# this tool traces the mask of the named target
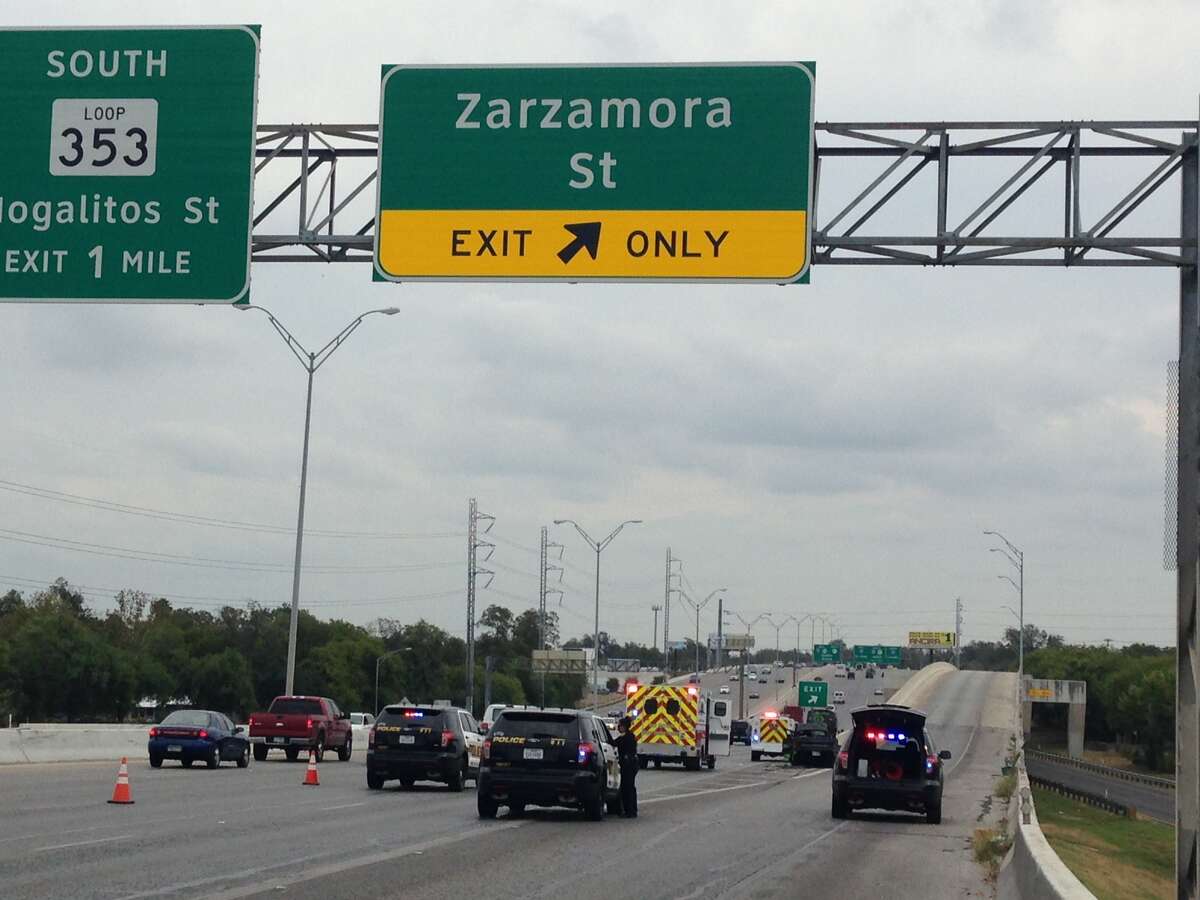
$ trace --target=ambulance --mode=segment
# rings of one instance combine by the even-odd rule
[[[731,750],[732,715],[729,702],[700,689],[697,685],[646,685],[631,681],[625,685],[626,711],[632,722],[631,730],[637,741],[640,765],[645,769],[652,761],[657,769],[663,762],[680,763],[688,770],[699,770],[702,764],[711,769],[715,768],[717,757],[729,757]]]
[[[794,720],[773,710],[767,710],[757,716],[751,718],[751,761],[758,761],[764,756],[782,756],[784,752],[784,740],[795,725]]]

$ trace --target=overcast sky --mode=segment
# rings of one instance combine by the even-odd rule
[[[900,643],[907,628],[952,630],[955,597],[965,601],[965,639],[997,639],[1017,598],[983,529],[1000,530],[1026,552],[1026,619],[1076,640],[1173,643],[1174,575],[1162,569],[1166,366],[1177,354],[1178,277],[1174,269],[960,269],[815,267],[810,286],[373,285],[368,265],[255,264],[251,299],[273,310],[301,341],[318,347],[362,310],[396,304],[402,315],[370,318],[315,379],[307,526],[316,531],[372,532],[369,539],[309,534],[301,602],[323,617],[425,619],[464,633],[467,498],[496,517],[495,580],[479,605],[536,606],[538,528],[571,516],[599,537],[625,518],[640,518],[603,555],[601,628],[648,643],[669,545],[699,597],[720,586],[741,615],[830,613],[851,643]],[[1200,7],[1193,2],[617,3],[207,3],[202,6],[127,2],[4,3],[0,25],[262,23],[259,122],[376,122],[381,63],[816,60],[818,120],[1184,119],[1198,114]],[[98,609],[122,586],[205,605],[288,602],[304,406],[304,373],[262,316],[221,307],[1,306],[0,586],[30,590],[60,576],[85,587]],[[593,556],[569,527],[550,529],[565,547],[564,637],[591,631]],[[194,516],[280,526],[276,534],[134,516],[14,492],[13,484]],[[1148,229],[1177,227],[1178,205],[1151,207]],[[44,545],[47,538],[136,551],[76,552]],[[696,619],[673,602],[672,634],[693,633]],[[701,615],[701,633],[715,629],[715,602]],[[175,554],[171,563],[113,556]],[[776,640],[764,622],[757,631],[760,647]],[[907,224],[914,233],[932,232],[927,217]],[[1142,178],[1130,169],[1116,197]]]

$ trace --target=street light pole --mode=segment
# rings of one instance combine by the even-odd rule
[[[572,525],[589,546],[595,551],[596,557],[595,588],[595,613],[593,647],[594,656],[593,660],[592,675],[593,710],[598,709],[598,690],[597,686],[598,676],[599,648],[599,600],[600,578],[600,554],[615,538],[626,525],[637,524],[642,524],[642,520],[626,520],[616,527],[609,535],[599,542],[593,540],[583,528],[574,520],[566,519],[556,519],[553,524],[558,525],[568,524]]]
[[[680,594],[693,608],[696,614],[695,631],[695,675],[698,681],[700,674],[700,660],[699,625],[700,611],[711,601],[713,597],[728,590],[727,588],[719,588],[709,593],[703,601],[698,603],[694,600],[680,587]]]
[[[995,552],[1003,554],[1018,571],[1018,582],[1014,583],[1011,578],[1000,576],[1011,582],[1018,592],[1019,602],[1018,680],[1018,691],[1022,690],[1023,676],[1024,620],[1023,586],[1024,562],[1023,552],[1014,545],[998,532],[984,530],[984,534],[999,538],[1007,547],[1011,553],[999,548],[990,548],[990,552]]]
[[[376,313],[391,316],[401,311],[394,307],[371,310],[356,317],[316,353],[306,350],[303,346],[270,311],[261,306],[235,304],[234,308],[241,310],[257,310],[263,312],[307,373],[306,408],[294,562],[292,596],[290,619],[285,694],[293,695],[299,606],[299,597],[309,444],[313,381],[314,374],[358,327],[366,316]]]
[[[376,658],[375,675],[375,701],[374,705],[376,718],[380,713],[379,701],[379,687],[380,665],[383,660],[398,653],[412,649],[409,647],[402,647],[384,653]]]

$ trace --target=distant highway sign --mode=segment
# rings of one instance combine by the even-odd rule
[[[813,171],[814,63],[763,63],[564,66],[385,66],[382,74],[375,277],[381,280],[706,281],[794,282],[808,279]]]
[[[813,649],[813,661],[817,664],[827,664],[840,662],[840,652],[838,646],[833,644],[816,644]]]

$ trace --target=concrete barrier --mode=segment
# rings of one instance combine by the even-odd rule
[[[1042,833],[1031,797],[1029,780],[1022,764],[1018,768],[1018,790],[1014,793],[1010,811],[1010,822],[1014,824],[1013,845],[997,880],[997,900],[1096,900],[1094,896],[1059,858]],[[1027,804],[1029,821],[1025,822],[1022,808]]]
[[[1009,801],[1008,821],[1013,843],[997,877],[997,900],[1097,900],[1094,896],[1060,859],[1048,842],[1040,827],[1024,762],[1024,742],[1019,697],[1014,689],[1013,718],[1011,724],[1018,754],[1016,766],[1017,786]]]
[[[29,723],[16,728],[0,730],[0,764],[4,764],[117,760],[123,756],[142,757],[146,752],[149,725],[129,725]]]
[[[896,691],[888,702],[893,704],[910,706],[920,709],[928,700],[942,678],[957,670],[952,664],[945,662],[937,662],[923,668],[910,677],[907,682]]]

